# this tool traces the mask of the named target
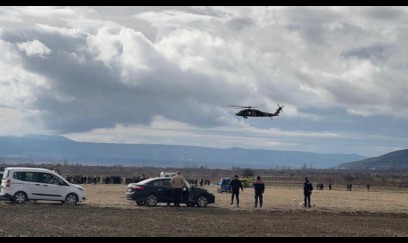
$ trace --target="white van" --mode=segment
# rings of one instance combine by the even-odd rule
[[[72,204],[76,204],[85,200],[86,200],[86,192],[84,188],[70,183],[62,177],[53,171],[40,168],[9,167],[5,169],[1,183],[0,196],[7,198],[13,202],[19,204],[29,200],[37,200],[60,201],[63,203]]]
[[[176,175],[176,173],[172,172],[161,172],[160,175],[160,177],[172,177]]]

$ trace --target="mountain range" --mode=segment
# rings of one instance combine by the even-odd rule
[[[404,149],[406,150],[401,150],[392,152],[378,157],[369,158],[357,161],[341,164],[334,168],[341,169],[366,170],[408,170],[408,149]]]
[[[300,168],[306,166],[316,168],[327,168],[334,167],[347,162],[361,160],[367,158],[357,154],[328,154],[307,152],[251,149],[237,148],[228,148],[224,149],[214,148],[173,145],[133,144],[99,143],[77,142],[62,136],[46,135],[30,135],[22,137],[8,136],[0,136],[0,157],[8,163],[27,162],[41,163],[62,162],[86,164],[91,165],[112,165],[135,166],[174,167],[191,167],[228,168],[235,167],[264,169],[281,167]]]

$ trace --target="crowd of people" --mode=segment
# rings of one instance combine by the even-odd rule
[[[78,184],[101,184],[99,183],[108,184],[121,184],[125,181],[129,182],[128,181],[126,177],[122,177],[118,175],[104,176],[94,176],[74,175],[68,175],[64,178],[71,183]]]
[[[124,184],[135,183],[150,178],[144,174],[142,176],[124,177],[118,175],[106,176],[88,176],[78,175],[72,176],[68,175],[66,178],[69,182],[77,184]],[[195,186],[210,186],[211,184],[209,179],[203,179],[193,178],[195,179],[184,178],[178,170],[175,176],[172,177],[171,184],[175,191],[174,196],[175,207],[180,207],[180,198],[182,193],[182,189],[186,186],[185,181],[186,181]],[[243,183],[236,174],[229,184],[229,190],[231,193],[231,205],[233,205],[235,200],[236,207],[239,207],[240,198],[239,197],[240,192],[243,192],[244,188]],[[257,179],[252,182],[252,187],[254,191],[254,207],[262,207],[263,203],[263,196],[265,189],[265,183],[262,181],[260,175],[255,178]],[[314,187],[307,177],[305,177],[303,188],[304,202],[301,204],[306,208],[311,208],[311,197]],[[324,190],[324,185],[322,182],[315,185],[317,190]],[[346,188],[347,192],[352,190],[352,184],[348,183]],[[329,190],[332,190],[332,184],[329,182]],[[370,191],[370,184],[367,184],[367,191]]]

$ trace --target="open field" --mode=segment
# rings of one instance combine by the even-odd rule
[[[312,202],[315,206],[310,209],[304,209],[299,206],[302,199],[302,188],[293,186],[268,186],[264,196],[264,208],[253,208],[253,189],[247,188],[240,196],[241,201],[239,209],[234,205],[230,205],[230,194],[217,194],[215,186],[206,187],[216,194],[216,203],[206,208],[191,208],[183,207],[179,209],[160,204],[157,208],[138,207],[134,202],[126,200],[124,195],[126,185],[86,185],[88,200],[80,206],[68,206],[50,202],[28,203],[21,205],[14,205],[7,202],[0,202],[0,211],[2,215],[2,222],[0,226],[0,236],[404,236],[408,236],[408,190],[391,188],[374,188],[369,192],[358,187],[354,191],[348,192],[343,189],[331,191],[314,191],[312,195]]]

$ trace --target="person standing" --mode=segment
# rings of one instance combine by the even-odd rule
[[[305,209],[306,207],[310,208],[311,206],[311,196],[313,189],[313,185],[309,182],[308,177],[305,177],[304,190],[304,205]]]
[[[255,203],[254,207],[257,207],[258,201],[259,198],[259,204],[262,209],[263,199],[263,195],[265,188],[264,182],[262,181],[260,176],[257,176],[256,180],[253,182],[253,186],[255,191]]]
[[[180,207],[180,203],[182,194],[183,187],[185,186],[185,180],[183,176],[181,175],[180,171],[177,171],[175,176],[173,177],[172,178],[170,182],[172,186],[174,189],[174,206],[176,207]]]
[[[232,180],[231,181],[229,185],[229,190],[230,190],[232,195],[231,196],[231,206],[233,203],[234,196],[236,197],[237,207],[239,207],[239,189],[241,188],[242,193],[243,191],[243,187],[242,182],[238,179],[238,175],[235,175],[235,178]]]

